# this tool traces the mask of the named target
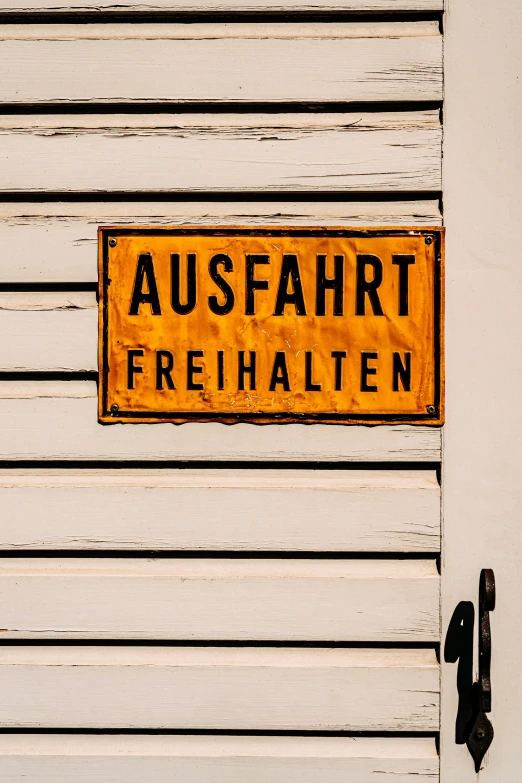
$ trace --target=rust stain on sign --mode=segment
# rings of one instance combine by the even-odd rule
[[[443,230],[439,228],[395,228],[391,229],[200,227],[171,228],[118,226],[99,228],[100,271],[99,418],[102,423],[129,422],[246,421],[256,423],[284,422],[361,423],[401,422],[442,424],[442,331],[441,327]]]

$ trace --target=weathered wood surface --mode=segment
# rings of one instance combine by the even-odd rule
[[[404,11],[441,11],[443,7],[443,0],[317,0],[305,2],[301,0],[229,0],[154,0],[147,2],[135,0],[121,0],[117,4],[110,0],[74,0],[49,2],[49,0],[4,0],[6,6],[2,8],[2,13],[40,12],[53,13],[64,13],[80,11],[96,14],[100,12],[157,12],[203,12],[214,13],[218,12],[295,11],[299,12],[310,11],[356,11],[360,12],[375,11],[397,12]]]
[[[439,641],[439,578],[434,560],[346,560],[238,559],[234,558],[132,559],[0,558],[0,611],[3,639],[102,639],[249,640],[395,642]]]
[[[10,293],[0,292],[0,371],[85,370],[97,370],[97,311],[96,296],[95,292],[57,293],[44,292],[36,293]]]
[[[439,191],[441,181],[441,129],[438,111],[382,113],[318,114],[117,115],[5,115],[0,118],[0,192],[138,192],[273,191],[333,192],[344,191]]]
[[[351,649],[303,648],[149,647],[5,646],[0,648],[0,726],[24,728],[143,728],[204,729],[398,731],[437,731],[439,723],[439,668],[434,649]]]
[[[406,101],[442,100],[442,40],[437,21],[429,22],[354,24],[346,23],[280,24],[200,24],[8,25],[0,26],[0,102],[38,104],[52,103],[215,102]]]
[[[261,426],[242,424],[231,426],[219,424],[148,424],[100,426],[97,421],[96,383],[89,381],[16,381],[0,381],[0,459],[7,460],[183,460],[255,460],[276,462],[283,461],[391,461],[398,462],[421,461],[438,461],[440,457],[441,433],[440,428],[402,425],[359,426],[316,425],[310,426],[297,424]]]
[[[9,262],[0,266],[0,282],[34,283],[45,282],[95,282],[97,278],[97,225],[126,224],[149,225],[325,225],[335,226],[368,225],[429,225],[438,226],[442,223],[438,202],[423,200],[400,202],[300,202],[296,201],[262,202],[249,201],[233,202],[212,202],[198,201],[126,203],[122,202],[0,203],[0,245]]]
[[[180,647],[0,647],[0,727],[253,730],[437,731],[439,669],[434,650]],[[0,612],[5,639],[335,640],[365,642],[439,641],[438,575],[433,560],[129,559],[3,558],[0,562]],[[441,129],[437,112],[275,115],[48,115],[4,116],[0,121],[0,190],[5,193],[274,192],[439,191]],[[225,549],[291,551],[437,551],[439,547],[439,489],[433,472],[365,471],[342,472],[220,471],[61,471],[2,472],[0,494],[6,518],[0,536],[4,548]],[[190,26],[157,25],[3,26],[0,31],[1,102],[15,104],[220,102],[437,101],[442,97],[441,40],[437,23]],[[195,783],[358,781],[376,783],[389,774],[395,782],[434,780],[439,770],[433,739],[201,737],[4,735],[0,740],[0,777],[9,783],[103,779],[109,783],[179,780]],[[0,387],[0,460],[95,460],[432,461],[440,458],[440,431],[428,428],[212,425],[99,427],[92,382],[4,383]],[[440,214],[434,201],[405,204],[324,205],[304,204],[155,204],[19,205],[0,210],[0,240],[11,261],[0,275],[2,282],[95,282],[95,227],[104,222],[440,224]],[[0,370],[96,370],[96,308],[93,294],[0,294]],[[304,5],[295,1],[125,0],[119,7],[102,0],[96,11],[367,10],[440,10],[440,0],[324,0]],[[75,0],[53,9],[47,0],[8,0],[9,11],[95,11],[91,0]]]
[[[348,779],[361,783],[380,783],[388,777],[396,783],[411,783],[413,775],[416,783],[432,783],[438,775],[438,758],[434,738],[411,738],[251,736],[72,735],[9,734],[0,736],[0,774],[4,783],[72,783],[92,783],[97,780],[106,783],[142,783],[146,780],[161,783],[180,781],[187,783],[275,783],[315,783],[326,780],[330,783],[345,783]]]
[[[189,23],[170,23],[164,20],[158,23],[136,19],[132,22],[76,23],[17,23],[0,24],[0,41],[62,41],[139,40],[182,41],[244,40],[325,40],[378,38],[383,40],[401,38],[441,37],[438,21],[390,21],[322,22],[292,21],[288,19],[284,21],[261,24],[257,22],[231,21],[203,22],[196,20]]]
[[[346,471],[221,469],[217,470],[172,470],[43,469],[11,470],[0,472],[0,506],[2,510],[0,550],[56,549],[266,551],[433,552],[440,550],[440,490],[434,470],[350,470]]]

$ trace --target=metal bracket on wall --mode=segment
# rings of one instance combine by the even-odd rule
[[[496,594],[494,573],[492,569],[482,569],[480,577],[479,600],[479,673],[478,682],[474,683],[474,699],[472,727],[467,740],[467,746],[471,755],[474,759],[476,772],[478,772],[483,759],[493,740],[494,734],[493,726],[486,714],[491,712],[492,695],[491,688],[491,630],[489,613],[495,609]]]

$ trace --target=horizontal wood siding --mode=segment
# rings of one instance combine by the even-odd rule
[[[441,129],[437,111],[385,115],[339,114],[306,116],[302,114],[256,115],[46,115],[23,116],[7,115],[0,119],[0,192],[136,192],[275,191],[439,191],[441,181]]]
[[[30,728],[94,728],[249,729],[255,730],[437,731],[439,723],[439,674],[435,651],[419,649],[357,649],[178,647],[165,648],[137,647],[11,647],[0,648],[0,727]]]
[[[2,619],[2,638],[123,639],[341,641],[376,642],[437,641],[439,634],[439,578],[434,561],[342,560],[157,559],[153,560],[69,560],[65,558],[0,559],[0,615]]]
[[[316,783],[322,781],[341,783],[351,780],[361,783],[380,783],[389,776],[396,783],[411,783],[412,775],[417,783],[432,783],[438,774],[438,758],[434,740],[429,738],[307,737],[162,736],[144,735],[125,736],[32,734],[0,736],[0,775],[4,783],[72,783],[92,783],[96,780],[106,783],[142,783],[147,780],[156,783],[244,783],[245,779],[253,783]]]
[[[438,780],[439,768],[435,739],[439,726],[440,579],[435,556],[440,550],[440,428],[402,425],[383,426],[206,424],[100,425],[97,420],[97,226],[114,224],[179,225],[440,226],[442,37],[437,16],[443,0],[96,0],[6,0],[0,11],[0,241],[4,259],[0,280],[0,485],[0,637],[0,779],[9,783],[124,783],[182,781],[188,783],[376,783]],[[353,736],[316,736],[312,733],[347,732]]]
[[[178,202],[106,202],[16,203],[0,202],[0,245],[9,262],[0,266],[0,283],[34,283],[97,282],[97,226],[110,224],[173,225],[187,224],[196,225],[328,225],[333,226],[372,225],[441,225],[441,217],[438,202],[434,200],[397,202],[371,201],[310,202],[286,201],[271,202],[233,201],[211,202],[186,200]]]
[[[90,381],[38,382],[0,381],[0,459],[21,460],[202,460],[321,461],[407,461],[438,461],[440,457],[441,434],[439,428],[404,425],[354,426],[319,425],[309,426],[300,424],[260,426],[241,424],[230,426],[215,423],[174,425],[170,424],[123,424],[100,426],[97,421],[96,383]]]
[[[0,26],[0,66],[3,76],[0,86],[0,102],[28,104],[63,103],[202,102],[246,103],[251,102],[340,101],[344,102],[442,100],[442,40],[436,22],[404,25],[310,24],[241,25],[139,26],[73,25]],[[261,63],[263,76],[258,76]]]
[[[400,552],[434,552],[440,549],[440,490],[434,470],[403,471],[361,470],[350,471],[308,470],[107,470],[47,470],[38,468],[23,471],[13,470],[0,472],[0,504],[3,520],[0,530],[0,550],[58,549],[259,551]]]

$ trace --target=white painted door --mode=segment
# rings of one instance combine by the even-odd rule
[[[459,602],[477,602],[480,568],[495,568],[499,603],[492,617],[494,742],[479,780],[511,783],[520,781],[520,547],[517,526],[519,427],[520,272],[515,227],[519,213],[517,140],[520,11],[515,0],[450,0],[444,20],[441,0],[239,0],[69,1],[60,8],[46,0],[4,0],[0,13],[0,192],[0,337],[0,694],[0,777],[9,783],[149,781],[195,783],[383,783],[475,781],[476,773],[465,745],[454,742],[458,712],[457,663],[443,660],[448,625]],[[96,228],[100,224],[439,225],[447,223],[447,423],[444,428],[400,426],[98,425],[96,413]],[[472,668],[461,660],[461,691],[471,686]],[[443,37],[446,92],[443,108]]]

